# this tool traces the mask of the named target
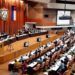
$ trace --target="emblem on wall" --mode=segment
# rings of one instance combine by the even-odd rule
[[[4,8],[2,9],[0,9],[0,18],[5,21],[7,20],[8,14],[8,10]]]

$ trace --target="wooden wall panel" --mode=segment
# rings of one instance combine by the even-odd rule
[[[3,25],[2,27],[3,23],[1,19],[0,20],[0,32],[2,32],[2,31]]]
[[[10,14],[10,10],[9,12],[10,8],[10,7],[7,1],[4,7],[7,8],[8,8],[8,15],[7,19],[5,23],[5,32],[8,33],[9,33],[9,29],[10,25],[9,27],[10,23],[10,16],[9,18]]]
[[[23,8],[24,4],[20,2],[22,1],[20,0],[5,0],[5,3],[3,7],[7,9],[8,9],[8,17],[5,23],[5,29],[4,29],[6,33],[10,34],[14,34],[15,33],[16,34],[18,30],[22,28],[24,24],[24,6]],[[16,21],[12,21],[11,18],[11,14],[12,12],[11,7],[14,6],[16,7]],[[2,22],[4,21],[0,20],[0,33],[2,30],[3,23]],[[1,4],[1,0],[0,1],[0,6]],[[1,7],[2,9],[2,6]]]
[[[56,24],[56,22],[52,22],[45,19],[46,18],[39,19],[41,18],[37,18],[33,19],[27,18],[27,22],[36,22],[40,25],[44,25],[49,26],[50,25],[51,26],[55,26]],[[25,20],[26,22],[26,17]]]
[[[36,22],[40,25],[47,25],[45,26],[49,25],[47,26],[51,25],[49,26],[55,26],[56,24],[56,18],[55,20],[56,16],[51,14],[52,17],[53,16],[53,19],[51,16],[50,18],[48,18],[52,20],[48,20],[48,19],[44,17],[45,11],[45,9],[44,9],[42,4],[37,3],[37,4],[33,6],[29,5],[28,6],[26,9],[28,8],[28,17],[27,21],[30,22]],[[50,14],[50,11],[49,12]],[[54,12],[55,12],[55,11],[54,10]],[[47,13],[47,12],[46,11],[46,13]],[[25,18],[26,20],[26,17]]]
[[[2,32],[2,25],[3,23],[0,17],[0,32]],[[2,0],[0,0],[0,10],[2,6]]]

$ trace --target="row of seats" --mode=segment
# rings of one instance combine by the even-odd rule
[[[44,62],[43,60],[44,64],[43,63],[44,67],[42,68],[47,67],[48,67],[48,66],[53,64],[49,64],[53,62],[61,56],[59,55],[63,53],[67,50],[67,46],[65,46],[66,44],[65,45],[64,43],[63,48],[62,50],[61,46],[58,46],[45,54],[46,56],[45,58],[46,58]],[[51,52],[52,52],[53,52],[51,56],[48,55],[48,57],[47,54]],[[43,58],[45,56],[43,55],[41,58]],[[32,69],[34,69],[38,67],[36,65],[35,68]],[[40,61],[44,59],[41,59],[39,58]],[[40,66],[42,65],[41,63]],[[40,68],[40,67],[39,66],[39,68]],[[39,69],[37,69],[37,70],[38,70]]]
[[[4,45],[7,45],[19,40],[27,38],[31,36],[31,35],[34,36],[35,35],[36,36],[34,33],[33,35],[31,34],[23,33],[25,34],[18,34],[11,36],[12,35],[2,34],[0,36],[0,43],[4,43]],[[39,35],[47,33],[48,32],[41,32],[41,34],[36,33]]]
[[[69,49],[69,51],[63,54],[59,59],[57,59],[57,61],[53,65],[50,66],[50,68],[47,70],[46,74],[48,75],[49,72],[49,75],[56,75],[54,73],[58,73],[57,75],[71,75],[70,69],[71,70],[71,67],[73,63],[75,63],[75,56],[70,54],[70,52],[75,51],[75,45],[73,45],[74,46]],[[63,69],[63,67],[65,64],[66,68]],[[63,66],[62,63],[64,64]],[[50,74],[51,72],[52,74]],[[54,72],[54,73],[53,73]]]
[[[38,57],[39,57],[44,54],[45,53],[49,50],[53,48],[54,48],[54,43],[47,43],[47,45],[44,45],[40,47],[40,48],[33,51],[17,59],[17,61],[20,61],[22,59],[28,61],[30,61],[37,58]],[[14,64],[16,62],[14,61],[12,62],[10,62],[9,65]],[[39,55],[40,55],[40,56],[39,56]]]
[[[52,55],[52,60],[50,61],[50,59],[47,59],[45,63],[43,62],[43,64],[46,67],[46,64],[47,66],[50,65],[49,61],[51,62],[52,60],[55,60],[57,58],[57,56],[60,56],[60,51],[56,52]],[[73,39],[71,37],[68,40],[65,41],[68,44],[68,43],[71,40],[74,41],[74,42],[72,42],[70,43],[70,46],[71,44],[74,44],[75,40],[74,38]],[[35,68],[32,69],[37,70],[40,69],[41,67],[40,67],[42,64],[38,64]],[[64,51],[63,52],[65,51],[65,48],[63,49]],[[44,67],[43,68],[44,68]]]
[[[32,60],[35,59],[36,57],[39,57],[39,55],[41,56],[43,54],[50,50],[50,49],[53,49],[55,47],[55,44],[57,44],[57,46],[60,44],[60,39],[59,38],[55,40],[54,41],[53,43],[51,43],[50,42],[45,45],[44,45],[36,49],[36,50],[34,50],[34,51],[30,52],[29,53],[23,56],[23,59],[28,61],[28,60]],[[20,58],[18,58],[18,62]],[[57,42],[57,43],[54,43]],[[35,56],[37,56],[35,57]],[[40,53],[40,54],[39,54]],[[29,59],[28,59],[29,58]],[[31,58],[31,59],[30,59]]]
[[[56,47],[54,49],[51,50],[50,49],[46,50],[46,52],[44,53],[44,55],[40,56],[39,58],[37,58],[37,60],[36,59],[30,63],[29,64],[28,67],[32,67],[34,71],[36,71],[40,69],[40,66],[41,64],[38,63],[39,59],[41,60],[42,63],[43,63],[43,69],[44,67],[48,67],[52,61],[53,62],[55,58],[56,59],[56,58],[59,58],[60,54],[61,54],[61,52],[64,52],[67,49],[67,45],[68,43],[72,38],[69,37],[67,40],[66,39],[64,45],[60,43],[62,42],[62,40],[60,40],[58,41],[58,39],[54,41],[54,43],[53,44],[55,45],[56,43],[55,42],[57,41],[57,43],[58,45],[56,45]],[[42,49],[42,51],[39,52],[40,54],[42,54],[41,52],[45,51],[45,49]],[[37,52],[35,51],[33,54],[35,54],[34,59],[36,57],[36,53],[35,52]],[[30,56],[29,57],[32,57],[33,55],[31,56],[32,52],[29,54]],[[49,55],[53,55],[51,56],[52,58],[49,58]],[[29,58],[30,60],[33,60],[33,58],[31,58],[31,59]],[[35,63],[35,65],[32,65],[33,63]],[[43,62],[42,59],[46,62]],[[46,58],[46,59],[43,59],[43,58]],[[68,37],[67,35],[66,37]],[[37,54],[39,56],[39,54]],[[64,46],[62,47],[62,46]],[[46,60],[46,59],[48,59]],[[37,66],[37,65],[39,65]],[[34,67],[34,66],[36,66]],[[46,45],[47,46],[47,45]],[[27,56],[27,55],[26,55]],[[49,63],[50,62],[50,63]],[[42,68],[42,67],[41,67]]]

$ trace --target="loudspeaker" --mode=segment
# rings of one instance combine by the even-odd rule
[[[24,42],[24,47],[28,47],[29,46],[29,42]]]
[[[37,38],[37,42],[40,42],[41,40],[41,38]]]
[[[50,38],[50,35],[48,34],[46,34],[46,38]]]
[[[45,14],[44,17],[47,18],[50,16],[47,14]]]

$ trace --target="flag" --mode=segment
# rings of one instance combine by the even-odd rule
[[[11,19],[12,21],[16,21],[16,8],[17,7],[13,6],[11,8]]]

